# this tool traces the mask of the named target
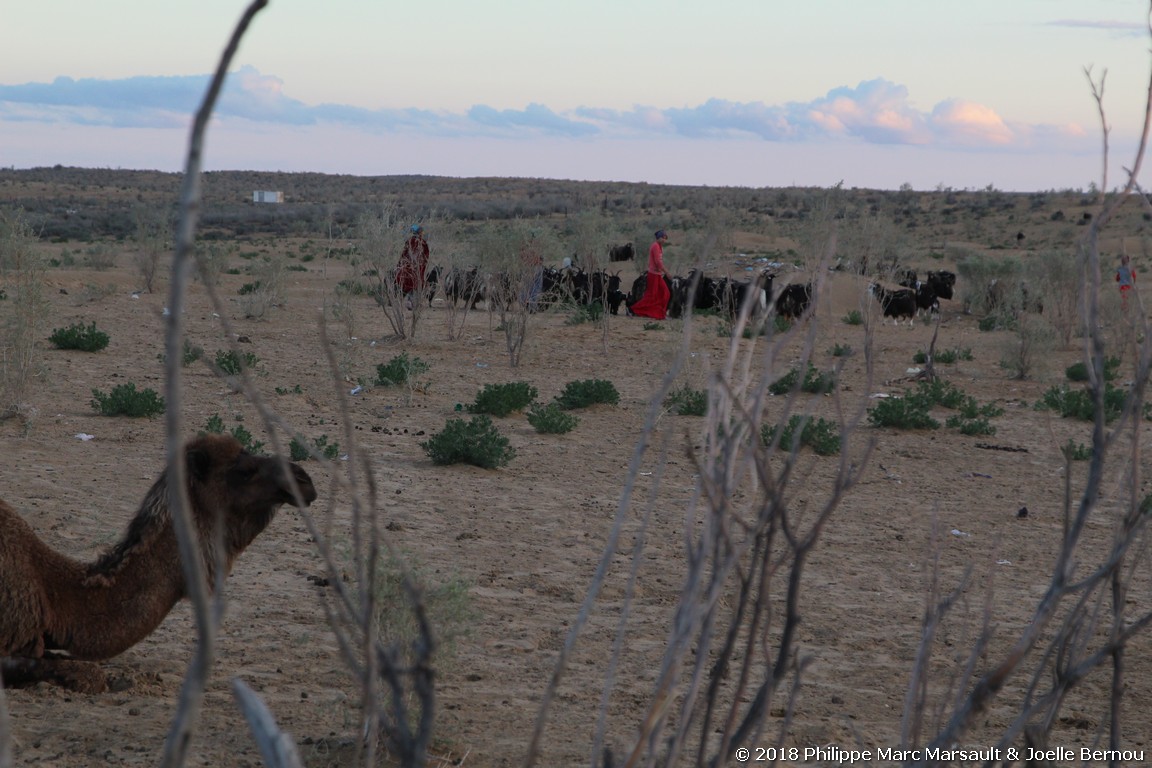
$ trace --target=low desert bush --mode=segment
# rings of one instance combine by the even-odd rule
[[[1066,418],[1074,418],[1086,421],[1093,421],[1095,416],[1095,404],[1090,390],[1086,388],[1072,389],[1061,385],[1052,387],[1045,392],[1035,406],[1036,410],[1051,410]],[[1105,422],[1112,422],[1121,412],[1128,394],[1128,390],[1105,383],[1103,406]]]
[[[513,382],[501,384],[486,384],[481,391],[477,394],[475,402],[465,407],[470,413],[481,414],[488,414],[499,417],[503,417],[526,408],[534,402],[538,393],[537,389],[526,382]]]
[[[578,423],[578,419],[573,413],[563,410],[556,402],[545,404],[534,404],[527,413],[527,419],[538,433],[551,434],[564,434],[574,429]]]
[[[261,441],[256,441],[253,434],[242,424],[237,423],[227,432],[235,438],[248,453],[256,455],[262,454],[265,444]],[[207,419],[205,427],[200,433],[224,434],[226,430],[223,419],[218,414],[214,414]]]
[[[108,334],[96,328],[95,321],[88,325],[74,324],[65,328],[59,328],[54,330],[50,337],[50,341],[59,349],[74,350],[93,352],[106,348],[110,340]]]
[[[385,364],[377,365],[377,377],[375,382],[376,386],[410,386],[415,384],[416,378],[429,370],[429,365],[418,357],[409,358],[406,352],[393,357]]]
[[[679,388],[669,393],[667,401],[670,408],[679,415],[694,416],[704,416],[707,411],[708,402],[707,393],[702,390],[691,388],[685,384]]]
[[[218,350],[215,356],[215,365],[222,373],[232,376],[239,375],[244,368],[253,369],[260,360],[255,354],[250,352],[238,353],[232,350]]]
[[[448,667],[456,654],[457,641],[468,634],[478,615],[471,603],[469,583],[459,575],[442,573],[441,567],[430,569],[404,555],[404,560],[409,561],[408,574],[413,582],[420,585],[420,596],[425,618],[428,622],[437,641],[433,658],[438,670]],[[403,583],[404,569],[399,559],[392,555],[379,559],[374,581],[374,621],[378,635],[385,645],[397,650],[401,657],[401,663],[411,666],[415,661],[415,649],[421,633],[418,621],[413,614],[411,598]]]
[[[841,320],[846,324],[856,326],[862,325],[864,321],[863,316],[860,310],[854,310],[849,311]]]
[[[619,400],[619,394],[613,383],[606,380],[588,379],[569,382],[561,393],[556,398],[556,402],[562,409],[571,410],[583,408],[598,404],[618,405]]]
[[[289,450],[291,460],[296,462],[307,460],[314,454],[322,456],[330,461],[336,460],[339,456],[339,444],[335,442],[329,443],[327,435],[321,435],[313,440],[312,451],[306,444],[295,437],[290,441]]]
[[[829,354],[835,357],[847,357],[853,355],[853,350],[850,345],[837,343],[829,350]]]
[[[900,397],[893,397],[880,400],[868,413],[869,422],[878,427],[889,427],[899,429],[937,429],[941,426],[930,414],[931,405],[926,399],[910,394]]]
[[[1060,449],[1067,459],[1071,461],[1086,461],[1090,459],[1092,455],[1092,448],[1081,443],[1077,443],[1070,438],[1068,442]]]
[[[944,364],[951,364],[961,360],[965,361],[969,361],[973,360],[971,348],[955,348],[936,351],[934,358],[934,362]],[[925,364],[927,361],[927,351],[920,350],[916,352],[913,358],[913,362],[917,364]]]
[[[810,362],[802,380],[800,380],[800,373],[798,368],[793,368],[786,374],[769,385],[769,391],[775,395],[781,395],[789,393],[798,386],[801,391],[812,394],[824,394],[832,392],[835,388],[835,375],[830,372],[820,372]]]
[[[485,468],[497,468],[505,465],[516,455],[507,438],[500,434],[488,415],[479,414],[467,421],[460,419],[450,419],[443,430],[420,444],[435,465],[466,463]]]
[[[1065,374],[1069,381],[1078,382],[1089,382],[1089,369],[1085,362],[1081,361],[1073,364],[1066,369]],[[1103,371],[1105,381],[1111,381],[1115,380],[1121,360],[1117,357],[1109,357],[1104,360]]]
[[[596,301],[586,305],[576,305],[570,315],[565,321],[565,325],[578,325],[590,322],[599,322],[603,316],[604,310],[603,303]]]
[[[164,413],[165,407],[164,399],[154,390],[150,389],[137,390],[134,383],[129,383],[115,386],[108,394],[96,389],[92,390],[93,398],[90,405],[99,413],[105,416],[152,417]]]
[[[786,451],[796,451],[805,446],[811,447],[816,454],[822,456],[830,456],[840,454],[842,438],[841,430],[835,423],[822,418],[798,415],[792,415],[780,433],[779,446]],[[766,424],[762,426],[760,435],[762,444],[769,445],[775,440],[779,425]]]

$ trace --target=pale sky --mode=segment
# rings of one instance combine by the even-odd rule
[[[941,186],[1019,191],[1078,188],[1101,182],[1101,128],[1084,70],[1107,71],[1105,99],[1112,149],[1108,185],[1121,184],[1142,124],[1152,62],[1148,0],[587,0],[429,0],[389,3],[378,0],[273,0],[256,18],[238,53],[208,138],[205,169],[300,171],[377,175],[515,176],[765,187],[797,185],[932,189]],[[184,3],[135,0],[8,2],[0,13],[0,166],[21,168],[49,165],[174,170],[183,168],[191,117],[245,1],[215,0]]]

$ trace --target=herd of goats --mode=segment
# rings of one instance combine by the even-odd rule
[[[642,298],[647,285],[647,273],[640,274],[625,294],[619,270],[612,273],[603,268],[587,271],[580,267],[568,266],[563,268],[543,267],[517,278],[506,273],[486,273],[477,268],[434,268],[429,272],[427,297],[430,305],[439,288],[454,308],[461,302],[469,309],[484,301],[490,307],[509,307],[518,303],[533,311],[564,303],[587,306],[599,303],[612,314],[619,314],[621,306],[630,307]],[[811,306],[813,291],[812,282],[790,283],[774,291],[777,272],[767,268],[751,279],[739,280],[728,277],[712,277],[695,268],[685,275],[663,276],[669,290],[668,317],[679,318],[687,312],[712,310],[733,319],[746,310],[750,318],[766,318],[774,310],[776,315],[792,321],[802,317]],[[879,302],[884,318],[913,323],[917,314],[939,312],[939,299],[953,299],[956,273],[943,271],[928,271],[923,281],[914,270],[900,273],[900,288],[891,289],[874,282],[869,285],[869,294]]]

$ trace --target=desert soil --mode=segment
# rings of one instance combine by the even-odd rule
[[[348,398],[353,438],[376,474],[387,536],[431,578],[466,582],[474,615],[441,673],[433,764],[519,765],[555,660],[603,551],[651,399],[682,342],[682,322],[647,331],[639,319],[612,317],[606,335],[596,323],[571,325],[564,311],[533,316],[523,363],[510,368],[502,334],[484,311],[472,313],[458,341],[445,339],[446,307],[437,299],[415,341],[397,342],[371,299],[356,298],[353,326],[331,325],[331,350],[345,375],[333,383],[317,324],[339,277],[315,269],[288,273],[284,302],[259,321],[242,318],[237,290],[245,278],[224,275],[220,286],[234,330],[258,358],[256,384],[276,412],[303,434],[346,444],[337,397],[401,351],[429,363],[425,386],[416,390],[372,387]],[[848,447],[853,456],[874,439],[874,452],[860,483],[841,504],[808,565],[799,650],[811,662],[784,745],[888,748],[899,744],[903,703],[918,642],[935,540],[946,587],[972,568],[957,621],[946,632],[935,669],[954,672],[987,606],[994,612],[993,652],[976,664],[983,669],[1017,636],[1046,585],[1061,532],[1065,467],[1060,445],[1089,441],[1089,426],[1032,407],[1081,355],[1076,348],[1051,352],[1030,381],[1011,380],[999,363],[1008,332],[981,332],[956,301],[945,303],[937,348],[971,350],[973,359],[939,367],[944,377],[981,401],[1002,406],[992,437],[965,437],[953,429],[908,432],[862,426]],[[0,422],[0,493],[54,548],[88,560],[116,540],[161,467],[163,421],[101,417],[90,407],[91,393],[128,382],[162,391],[163,293],[132,295],[139,280],[124,257],[113,271],[52,270],[47,329],[93,321],[112,338],[106,350],[89,354],[44,347],[27,430],[17,418]],[[288,507],[240,559],[227,585],[228,605],[192,765],[259,766],[259,754],[230,694],[229,681],[238,676],[259,691],[311,767],[355,765],[359,696],[322,611],[324,567],[297,512]],[[180,604],[151,637],[104,666],[121,691],[87,696],[43,685],[7,693],[18,766],[155,765],[174,710],[196,632],[187,604]],[[696,469],[685,453],[700,445],[704,419],[664,413],[657,422],[655,442],[669,441],[608,724],[608,745],[623,750],[645,713],[683,576],[683,520]],[[420,446],[485,385],[528,380],[547,401],[575,379],[613,381],[621,402],[580,411],[578,428],[565,435],[538,435],[521,414],[495,420],[517,453],[504,469],[433,465]],[[659,457],[644,455],[619,554],[570,665],[545,731],[540,766],[588,764],[601,688],[629,572],[627,566]],[[928,348],[932,326],[874,326],[873,379],[867,379],[864,330],[841,319],[862,304],[863,283],[834,273],[814,315],[816,366],[832,367],[834,344],[856,349],[840,373],[840,399],[813,397],[807,407],[827,418],[868,405],[876,393],[898,394],[907,386],[915,352]],[[190,435],[215,414],[266,439],[254,407],[201,364],[187,367],[182,418]],[[1107,676],[1095,674],[1074,691],[1053,734],[1052,747],[1092,743],[1106,723]],[[1136,707],[1152,698],[1148,641],[1138,640],[1129,656],[1127,744],[1147,745],[1152,727]],[[697,323],[682,381],[699,388],[729,348],[713,317]],[[321,493],[312,513],[346,523],[351,500],[335,479],[347,474],[347,463],[305,462]],[[227,342],[200,285],[194,285],[187,314],[188,337],[211,356]],[[1126,461],[1112,463],[1089,536],[1104,544],[1125,498]],[[795,503],[819,505],[839,458],[806,457]],[[973,744],[1010,722],[1013,709],[1007,702],[984,713]],[[1150,595],[1144,573],[1130,600],[1146,610]],[[791,366],[801,353],[798,338],[781,361]],[[1084,482],[1082,462],[1073,465],[1073,487]]]

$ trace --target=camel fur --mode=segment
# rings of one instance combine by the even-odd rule
[[[93,662],[115,657],[148,636],[187,592],[169,505],[166,470],[150,489],[122,539],[91,564],[81,563],[48,547],[10,506],[0,500],[0,660],[5,684],[12,686],[46,680],[72,688],[94,693],[105,689],[104,675]],[[309,475],[296,464],[288,463],[291,479],[285,476],[279,458],[251,456],[231,435],[208,435],[191,440],[184,448],[188,497],[203,563],[210,585],[219,566],[226,577],[237,557],[271,521],[280,506],[300,499],[308,505],[318,496]]]

